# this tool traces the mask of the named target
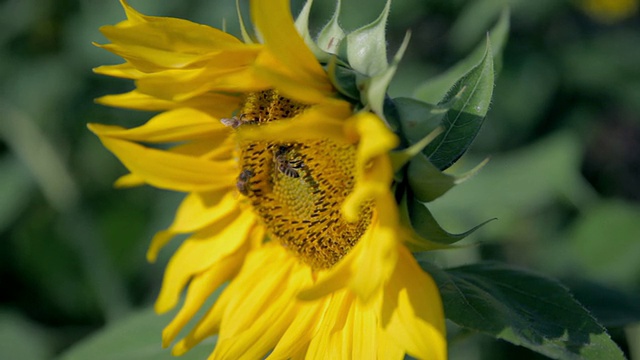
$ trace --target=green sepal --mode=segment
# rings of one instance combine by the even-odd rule
[[[352,69],[339,64],[339,59],[334,55],[329,60],[327,67],[327,73],[330,80],[333,85],[339,93],[348,98],[355,101],[360,101],[360,90],[358,89],[357,82],[358,74]]]
[[[330,54],[338,54],[338,49],[345,35],[344,31],[339,24],[339,18],[341,6],[341,0],[337,0],[336,4],[336,8],[332,17],[329,22],[325,25],[319,33],[317,39],[317,45],[324,51]]]
[[[394,173],[398,172],[413,158],[417,155],[430,143],[445,130],[443,127],[437,127],[437,128],[425,136],[425,137],[414,144],[404,149],[400,150],[394,150],[389,153],[389,157],[391,161]]]
[[[339,47],[339,55],[341,51],[346,51],[346,58],[353,69],[367,76],[373,76],[382,72],[387,69],[386,35],[385,31],[386,27],[386,23],[390,8],[391,0],[387,0],[385,7],[377,19],[371,23],[360,28],[348,34]]]
[[[483,167],[489,162],[488,158],[481,162],[472,169],[458,176],[447,174],[442,172],[429,161],[424,154],[417,154],[409,163],[407,170],[407,181],[410,188],[412,189],[417,200],[424,202],[430,202],[445,194],[448,190],[472,177]]]
[[[478,133],[490,106],[494,84],[494,73],[490,40],[487,38],[486,50],[482,61],[454,85],[449,94],[441,103],[449,108],[442,120],[442,124],[447,131],[425,148],[424,154],[428,157],[430,162],[439,169],[444,170],[450,166],[465,153]]]
[[[554,359],[566,359],[621,360],[625,358],[621,350],[612,340],[605,330],[578,301],[576,301],[567,288],[555,280],[531,272],[492,262],[481,263],[443,270],[422,259],[418,258],[421,267],[432,276],[439,288],[442,298],[446,317],[464,329],[478,332],[522,346]]]
[[[383,118],[391,131],[396,134],[399,134],[401,126],[400,125],[400,119],[397,108],[393,100],[386,94],[384,101],[383,110],[384,114]],[[402,140],[399,146],[402,148],[407,146],[403,139],[399,139]]]
[[[314,0],[307,0],[305,4],[300,12],[297,17],[295,23],[295,27],[307,46],[312,52],[316,58],[320,62],[326,62],[329,60],[330,56],[318,46],[311,36],[309,32],[309,17],[312,4]]]
[[[486,49],[484,44],[480,43],[469,55],[442,74],[426,81],[415,89],[413,96],[417,99],[430,103],[439,103],[456,83],[462,77],[474,68],[481,60],[484,56]],[[492,55],[496,60],[496,73],[499,68],[503,50],[508,38],[510,13],[508,9],[505,8],[496,24],[489,32],[489,39],[492,46]]]
[[[456,177],[446,174],[442,172],[428,160],[424,154],[418,154],[410,161],[407,170],[407,181],[410,188],[411,188],[416,199],[422,202],[430,202],[441,196],[456,185]]]
[[[412,240],[408,242],[412,251],[426,251],[430,250],[452,248],[451,245],[463,239],[474,232],[481,227],[494,219],[490,219],[462,233],[456,234],[448,232],[441,227],[431,213],[426,204],[419,202],[412,195],[409,190],[406,190],[399,205],[399,211],[401,222],[406,228],[412,229],[414,236]]]
[[[365,79],[359,86],[363,97],[362,102],[365,106],[369,106],[374,113],[384,119],[384,103],[388,87],[397,69],[398,65],[408,46],[410,38],[410,34],[408,31],[401,45],[394,57],[391,64],[382,71],[375,75]]]
[[[242,13],[240,7],[239,0],[236,0],[236,9],[240,27],[241,32],[241,36],[244,43],[249,44],[253,44],[257,42],[248,32],[242,16]]]

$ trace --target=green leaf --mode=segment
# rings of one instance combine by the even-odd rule
[[[577,300],[582,304],[589,309],[602,325],[608,328],[613,327],[623,327],[640,322],[640,296],[624,292],[606,285],[600,284],[584,279],[573,279],[564,282],[571,290]]]
[[[438,126],[442,126],[446,131],[424,148],[423,152],[437,169],[442,170],[447,168],[461,156],[468,148],[479,131],[489,107],[493,91],[493,64],[490,49],[492,49],[488,41],[484,59],[454,86],[450,95],[437,105],[432,105],[416,99],[404,98],[398,98],[394,99],[401,127],[401,134],[404,139],[410,145],[417,143]]]
[[[386,37],[385,29],[391,1],[388,0],[383,10],[377,19],[371,23],[360,28],[348,34],[345,39],[346,47],[346,54],[348,61],[352,68],[361,73],[368,76],[373,76],[383,71],[387,68]]]
[[[429,104],[416,99],[399,97],[392,100],[396,110],[400,125],[401,134],[403,138],[410,145],[416,144],[437,128],[442,122],[449,108],[447,104],[435,105]]]
[[[166,315],[158,316],[151,308],[132,315],[124,320],[109,326],[76,345],[61,356],[59,360],[84,360],[88,359],[97,360],[176,360],[169,349],[163,349],[161,337],[163,328],[169,323],[172,315]],[[195,347],[186,354],[180,357],[181,360],[196,360],[206,359],[211,353],[215,346],[215,339],[209,339]]]
[[[611,339],[604,328],[599,324],[581,304],[576,301],[565,287],[556,281],[530,272],[495,263],[482,263],[445,270],[439,269],[425,261],[421,261],[421,266],[432,275],[440,290],[447,318],[464,328],[486,334],[527,348],[552,358],[561,359],[591,359],[595,360],[624,359],[623,353]]]
[[[487,39],[487,47],[482,61],[453,87],[452,92],[443,100],[450,108],[443,119],[442,124],[445,128],[445,132],[425,148],[424,153],[435,166],[441,170],[445,169],[455,162],[468,148],[477,134],[489,109],[493,92],[494,80],[493,63],[490,43]]]
[[[430,79],[416,89],[414,93],[414,97],[428,103],[439,103],[456,83],[462,77],[474,68],[481,60],[485,52],[485,46],[481,43],[465,58],[444,73],[434,78]],[[492,45],[492,57],[499,60],[508,37],[509,27],[509,10],[504,10],[496,24],[489,33],[489,39]]]

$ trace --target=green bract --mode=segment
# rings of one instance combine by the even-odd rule
[[[409,32],[390,63],[387,58],[385,28],[390,8],[389,0],[376,20],[347,34],[340,26],[340,1],[333,15],[314,41],[308,30],[308,22],[312,1],[308,0],[296,20],[296,26],[308,45],[324,65],[333,84],[340,94],[354,103],[356,109],[367,109],[379,115],[401,139],[402,146],[391,154],[396,172],[397,188],[409,209],[425,209],[420,211],[404,211],[405,223],[412,226],[416,234],[431,248],[434,242],[449,244],[463,238],[476,228],[455,236],[443,230],[429,214],[425,204],[441,196],[454,186],[474,174],[486,161],[466,174],[455,176],[443,172],[464,154],[477,134],[488,110],[493,92],[494,76],[494,57],[498,55],[504,45],[508,28],[508,12],[505,11],[484,44],[480,45],[471,55],[435,82],[436,88],[430,87],[431,81],[426,81],[419,89],[417,98],[401,98],[391,99],[385,94],[411,38]],[[497,43],[497,47],[492,46],[492,40]],[[439,94],[435,100],[433,94]]]

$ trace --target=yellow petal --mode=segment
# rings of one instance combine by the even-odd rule
[[[188,192],[195,191],[210,191],[233,187],[236,182],[235,161],[215,162],[155,149],[148,148],[128,141],[103,136],[98,132],[99,128],[90,124],[89,128],[97,134],[105,147],[118,157],[127,169],[141,178],[147,183],[159,188]]]
[[[205,60],[202,55],[198,55],[179,53],[173,51],[161,50],[127,44],[123,45],[117,44],[95,44],[96,46],[113,53],[123,58],[133,65],[137,69],[146,73],[172,68],[185,68],[202,66],[201,61]],[[118,29],[114,27],[104,27],[100,29],[108,38],[108,29]],[[135,28],[131,29],[126,29],[127,32],[131,30],[134,31],[138,29]]]
[[[260,32],[269,51],[277,58],[288,73],[294,73],[294,77],[307,84],[318,91],[329,92],[331,88],[330,83],[326,74],[295,28],[294,21],[290,11],[288,0],[259,0],[251,2],[251,16]]]
[[[130,173],[125,175],[124,175],[117,179],[114,184],[114,187],[119,188],[127,188],[139,186],[144,185],[144,179],[139,176],[135,174]]]
[[[237,92],[244,93],[256,91],[262,91],[272,86],[257,76],[252,68],[247,67],[228,70],[224,73],[207,71],[201,79],[202,84],[190,92],[184,92],[175,96],[176,100],[181,101],[184,99],[190,98],[203,93],[212,91],[221,92]]]
[[[327,298],[309,302],[310,301],[301,302],[301,306],[297,315],[285,333],[281,337],[274,349],[270,354],[268,360],[275,360],[280,359],[284,360],[290,358],[294,354],[304,353],[311,339],[316,333],[329,303],[329,296]]]
[[[377,333],[378,340],[377,347],[377,359],[388,359],[392,360],[395,359],[400,360],[405,358],[405,350],[395,342],[393,340],[385,331],[378,326]]]
[[[398,139],[377,116],[371,113],[360,113],[349,119],[346,129],[347,137],[359,139],[357,150],[356,165],[356,183],[353,191],[343,204],[342,210],[346,219],[350,221],[357,220],[359,210],[363,202],[387,193],[392,180],[393,172],[387,153],[398,145]]]
[[[130,63],[125,63],[121,64],[115,65],[110,65],[100,66],[93,69],[93,73],[115,77],[130,79],[137,79],[142,77],[146,74],[139,70]]]
[[[221,338],[238,335],[244,330],[250,327],[252,323],[273,305],[277,294],[293,290],[289,285],[294,285],[289,278],[297,261],[283,249],[281,248],[268,252],[253,254],[253,257],[248,259],[246,264],[241,273],[234,281],[235,299],[225,311],[225,319],[229,319],[225,325],[220,334]],[[256,278],[262,278],[261,281],[256,282]],[[288,301],[293,302],[291,296]],[[283,293],[283,298],[288,298]],[[262,259],[256,259],[259,255]],[[266,253],[272,255],[267,257]]]
[[[197,274],[207,269],[239,249],[247,241],[248,235],[254,225],[255,217],[249,210],[238,214],[232,214],[206,229],[184,241],[168,263],[163,280],[161,291],[156,302],[156,311],[163,313],[174,307],[178,301],[181,291],[190,279]]]
[[[233,192],[225,191],[205,193],[190,193],[183,201],[178,209],[174,220],[170,227],[166,230],[156,233],[147,252],[147,260],[154,263],[161,248],[176,235],[193,232],[201,229],[219,220],[238,208],[237,198]]]
[[[248,246],[244,246],[235,252],[216,263],[204,272],[194,276],[189,285],[185,300],[180,310],[169,324],[164,329],[162,335],[163,347],[167,347],[176,337],[184,327],[200,309],[211,294],[226,281],[230,280],[233,275],[239,270],[244,260]]]
[[[139,141],[151,143],[162,143],[206,139],[211,142],[211,146],[214,147],[225,139],[231,135],[231,130],[225,126],[217,119],[213,118],[204,112],[188,108],[180,108],[173,110],[161,113],[142,125],[134,128],[128,129],[117,126],[93,124],[92,130],[98,132],[103,136],[125,140]]]
[[[258,126],[243,126],[238,129],[238,139],[245,141],[279,141],[284,142],[314,139],[328,139],[344,141],[343,131],[343,124],[338,121],[334,121],[326,119],[312,119],[308,121],[300,121],[294,120],[281,120],[273,121],[267,124]]]
[[[358,244],[359,249],[354,249],[354,254],[351,265],[353,274],[349,286],[363,303],[367,303],[374,298],[377,293],[381,291],[384,285],[389,279],[396,265],[397,259],[397,247],[398,241],[394,228],[383,228],[374,223],[370,232],[361,239],[362,244]]]
[[[356,359],[374,359],[377,354],[377,349],[379,345],[377,341],[378,330],[377,311],[377,307],[369,306],[364,306],[361,302],[356,299],[353,305],[349,320],[351,330],[346,335],[348,336],[347,341],[351,340],[353,346],[351,358]]]
[[[386,213],[382,214],[375,213],[371,224],[358,243],[342,260],[329,270],[316,272],[317,281],[311,286],[301,291],[298,296],[304,300],[312,300],[325,296],[342,288],[348,288],[364,303],[368,303],[379,292],[390,277],[396,265],[397,257],[397,252],[396,248],[399,241],[395,232],[398,227],[380,225],[380,218],[394,215]],[[389,201],[393,201],[392,195],[388,194]]]
[[[340,332],[344,327],[347,316],[351,308],[353,297],[346,291],[340,291],[330,295],[330,303],[320,324],[318,333],[312,338],[308,349],[307,358],[312,359],[348,359],[342,351],[344,345],[340,336]]]
[[[217,334],[219,331],[221,320],[230,301],[234,301],[234,297],[228,297],[220,296],[215,303],[213,308],[207,312],[190,334],[180,341],[173,347],[172,352],[173,356],[179,356],[185,353],[191,348],[207,337]],[[261,226],[257,226],[252,229],[247,242],[251,251],[260,248],[264,239],[265,229]]]
[[[220,92],[247,92],[263,90],[270,86],[268,83],[256,77],[252,69],[247,67],[242,67],[233,69],[203,69],[205,68],[186,70],[168,70],[148,75],[138,80],[136,84],[139,91],[162,99],[182,101],[213,91]]]
[[[354,135],[360,139],[358,146],[358,157],[359,165],[363,168],[366,163],[371,159],[380,155],[387,153],[398,145],[399,141],[396,135],[386,126],[382,120],[372,113],[362,112],[353,116],[349,121],[349,125],[353,127]]]
[[[187,196],[176,212],[176,216],[169,229],[177,233],[186,233],[196,231],[228,214],[232,211],[238,209],[238,198],[231,192],[217,192],[213,193],[192,193]]]
[[[129,22],[133,24],[135,24],[145,22],[145,16],[138,12],[129,5],[127,1],[123,0],[119,0],[124,9]]]
[[[282,94],[288,98],[298,101],[305,104],[316,104],[321,102],[329,96],[332,96],[330,88],[319,89],[308,84],[306,80],[297,75],[296,72],[283,66],[270,52],[263,52],[256,60],[253,68],[256,75],[268,82]]]
[[[211,93],[207,93],[181,101],[175,101],[156,98],[148,94],[144,94],[137,90],[134,90],[127,93],[103,96],[97,99],[96,102],[103,105],[138,110],[154,111],[169,110],[178,107],[189,107],[203,111],[217,118],[227,117],[240,105],[240,97],[234,96]]]
[[[281,278],[275,277],[271,278],[270,273],[266,273],[270,269],[263,269],[265,276],[280,286],[274,287],[266,297],[269,306],[245,323],[245,330],[230,338],[225,338],[222,329],[214,356],[215,357],[234,359],[244,358],[251,359],[261,358],[274,347],[298,314],[301,305],[294,299],[298,288],[311,280],[310,274],[306,271],[296,271],[295,267]],[[247,301],[241,301],[238,305],[238,309],[247,309],[255,299]],[[227,317],[235,323],[239,319],[239,315],[234,315],[230,312]],[[283,264],[275,264],[271,266],[282,267]]]
[[[281,142],[292,141],[298,141],[306,139],[331,139],[340,142],[346,142],[343,117],[350,113],[349,103],[344,102],[336,102],[326,106],[322,105],[314,106],[306,110],[299,115],[291,119],[282,119],[258,126],[240,126],[237,131],[237,136],[240,141],[277,141]]]
[[[406,349],[408,354],[416,358],[444,360],[447,353],[445,336],[444,315],[438,290],[433,280],[420,268],[411,254],[404,246],[398,245],[400,256],[396,270],[385,291],[383,317],[388,324],[383,324],[386,332],[397,344]]]
[[[117,26],[126,27],[145,24],[161,32],[168,31],[175,32],[176,38],[166,37],[162,39],[152,39],[153,41],[161,44],[166,43],[170,46],[178,48],[192,47],[197,49],[218,44],[236,44],[241,42],[237,38],[222,31],[208,26],[195,23],[182,19],[167,17],[160,17],[143,15],[134,9],[125,1],[121,0],[120,2],[124,9],[128,19]]]
[[[223,291],[214,305],[213,309],[207,313],[188,335],[176,345],[175,353],[181,353],[182,349],[187,349],[219,331],[223,331],[219,336],[219,341],[238,335],[251,326],[252,322],[269,306],[271,299],[278,290],[286,287],[286,276],[297,261],[278,244],[268,243],[260,248],[249,253],[240,272],[236,277]],[[265,269],[270,275],[265,277]],[[265,280],[256,282],[257,278]]]
[[[346,257],[328,271],[321,271],[316,273],[317,280],[314,284],[300,291],[298,295],[298,298],[304,301],[313,301],[329,295],[348,286],[350,280],[353,274],[353,269],[350,265],[349,255],[356,251],[357,246]]]
[[[387,224],[391,227],[397,227],[398,217],[395,202],[389,202],[389,188],[391,184],[393,174],[391,164],[389,158],[385,156],[380,156],[370,162],[368,167],[362,176],[356,176],[356,182],[353,191],[345,200],[342,205],[342,215],[349,221],[357,221],[360,209],[363,203],[372,199],[375,199],[377,207],[384,209],[383,213],[387,216],[381,217],[381,221]]]
[[[129,19],[114,26],[104,26],[100,30],[113,44],[101,46],[122,56],[144,72],[148,72],[163,68],[184,67],[202,60],[205,54],[225,49],[243,47],[249,48],[253,46],[243,44],[236,38],[219,30],[182,19],[145,16],[136,12],[125,3],[123,3]]]
[[[216,49],[212,49],[207,52],[200,54],[194,54],[175,51],[151,48],[141,45],[137,45],[117,43],[111,44],[93,44],[97,46],[120,56],[137,69],[143,73],[141,77],[148,73],[158,72],[170,69],[182,69],[184,70],[202,68],[215,69],[230,69],[250,66],[256,59],[262,48],[258,45],[236,45],[231,47]],[[132,29],[125,29],[126,33],[137,30],[137,28]]]
[[[207,139],[199,140],[181,144],[171,148],[168,150],[172,153],[190,156],[208,160],[218,160],[223,161],[233,158],[234,145],[235,145],[232,138],[227,138],[222,142],[214,145]]]

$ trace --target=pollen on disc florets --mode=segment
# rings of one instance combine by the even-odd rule
[[[294,142],[254,141],[239,144],[239,165],[241,172],[238,178],[238,189],[242,195],[247,197],[255,211],[262,220],[272,237],[314,269],[326,269],[337,263],[357,242],[369,226],[372,215],[372,205],[368,204],[362,207],[359,219],[354,222],[347,222],[341,215],[341,206],[355,186],[356,147],[352,144],[342,143],[329,139],[319,139]],[[292,118],[305,110],[307,106],[283,97],[275,89],[248,94],[239,114],[230,126],[257,126],[280,119]]]

